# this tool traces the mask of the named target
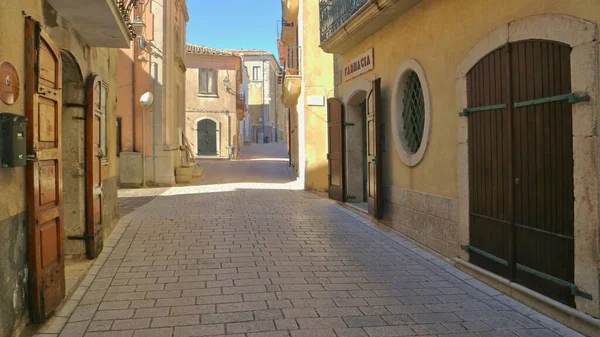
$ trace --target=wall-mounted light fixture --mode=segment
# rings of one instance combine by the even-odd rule
[[[131,36],[134,38],[137,36],[131,21],[130,21],[133,10],[139,5],[144,4],[145,0],[116,0],[119,11],[129,30]]]
[[[135,20],[131,22],[136,38],[138,44],[138,48],[142,50],[146,49],[146,40],[144,34],[144,33],[146,26],[141,17],[137,16]]]

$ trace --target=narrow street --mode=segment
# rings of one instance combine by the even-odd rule
[[[37,337],[122,337],[175,337],[228,335],[253,337],[390,336],[579,336],[572,331],[472,278],[391,231],[378,228],[359,216],[330,201],[308,192],[296,190],[288,175],[284,144],[255,144],[245,148],[240,161],[204,161],[205,175],[197,182],[203,186],[174,187],[124,216],[106,244],[104,251],[72,298],[38,333]]]

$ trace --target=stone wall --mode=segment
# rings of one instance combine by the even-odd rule
[[[458,200],[454,199],[416,191],[395,186],[387,186],[385,190],[384,218],[382,222],[417,242],[449,258],[457,256],[458,252]]]
[[[0,326],[0,337],[6,337],[11,336],[13,332],[24,326],[27,322],[26,318],[28,310],[27,307],[28,278],[27,265],[27,230],[25,218],[26,213],[21,213],[5,219],[0,220]]]

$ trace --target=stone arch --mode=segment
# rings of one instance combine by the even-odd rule
[[[64,212],[65,220],[65,256],[75,258],[83,258],[86,252],[85,241],[68,238],[83,237],[85,233],[86,208],[85,201],[86,194],[85,175],[85,136],[86,94],[84,77],[78,62],[71,52],[61,49],[62,67],[62,97],[63,101],[62,122],[62,143],[63,175],[64,207],[69,212]]]
[[[600,292],[599,267],[593,254],[600,248],[597,241],[589,238],[598,237],[599,197],[598,177],[599,164],[595,159],[594,153],[598,153],[597,117],[598,113],[598,59],[597,24],[571,16],[556,14],[545,14],[521,18],[503,25],[479,41],[465,56],[456,71],[458,129],[457,170],[459,214],[459,244],[469,244],[469,151],[468,118],[458,117],[458,112],[467,107],[467,73],[480,60],[491,52],[507,43],[535,39],[547,40],[565,43],[572,47],[571,58],[571,72],[572,92],[589,95],[591,101],[573,105],[573,137],[575,213],[574,225],[575,239],[575,283],[584,290],[592,294],[593,300],[575,297],[577,309],[597,317],[600,316]],[[468,260],[468,254],[459,252],[461,259]]]
[[[345,111],[344,120],[348,126],[345,126],[345,160],[344,164],[345,170],[345,183],[348,203],[364,203],[366,196],[366,172],[364,158],[365,154],[366,134],[366,99],[368,94],[372,89],[372,85],[370,81],[363,79],[357,79],[352,84],[343,99]]]

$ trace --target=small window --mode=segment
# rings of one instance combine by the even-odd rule
[[[218,95],[217,86],[218,74],[218,70],[214,69],[206,69],[202,68],[204,69],[199,69],[199,95]]]
[[[416,153],[420,148],[423,137],[425,118],[425,106],[421,83],[416,72],[412,71],[407,75],[406,94],[404,98],[403,105],[404,109],[402,113],[402,117],[404,121],[404,136],[407,147],[412,153]]]
[[[261,72],[261,67],[259,66],[253,66],[252,71],[252,80],[255,81],[259,81],[262,79]]]

